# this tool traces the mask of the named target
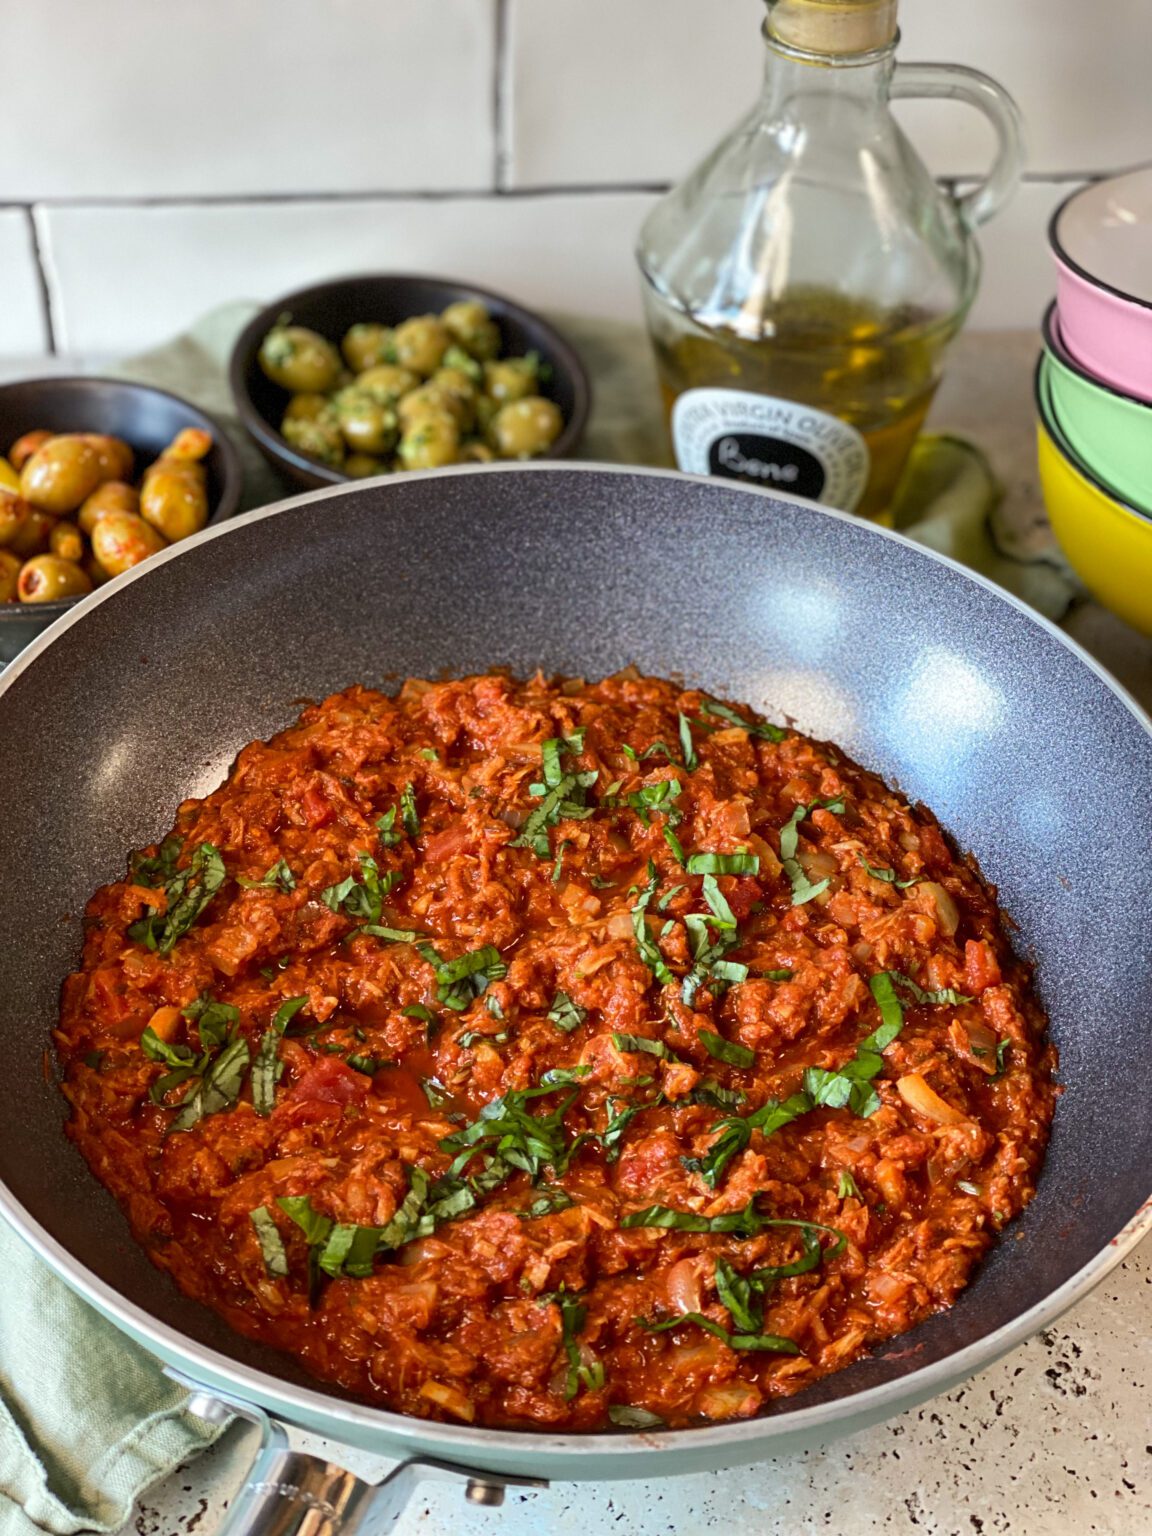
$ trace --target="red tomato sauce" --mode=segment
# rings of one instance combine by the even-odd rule
[[[155,1262],[190,1296],[364,1400],[413,1415],[492,1425],[588,1430],[614,1422],[684,1424],[752,1415],[953,1303],[998,1233],[1032,1197],[1056,1100],[1055,1058],[1026,968],[1011,952],[993,891],[934,820],[835,749],[668,682],[623,674],[595,684],[491,675],[435,684],[410,680],[394,698],[356,686],[317,705],[270,742],[247,745],[218,791],[180,806],[172,836],[90,900],[82,967],[66,981],[57,1040],[73,1136]]]

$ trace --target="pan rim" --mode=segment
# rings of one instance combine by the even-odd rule
[[[402,1444],[434,1441],[463,1460],[469,1455],[603,1457],[616,1462],[635,1452],[660,1453],[763,1445],[765,1455],[779,1436],[826,1431],[866,1414],[881,1418],[975,1373],[1046,1326],[1098,1285],[1152,1230],[1152,1189],[1119,1231],[1079,1271],[1025,1312],[961,1349],[878,1385],[813,1406],[784,1407],[752,1419],[690,1428],[576,1435],[435,1423],[333,1396],[318,1387],[296,1385],[200,1344],[128,1300],[80,1262],[36,1220],[1,1182],[0,1214],[70,1287],[131,1335],[155,1345],[160,1353],[203,1368],[245,1398],[286,1407],[302,1418],[337,1420]],[[0,676],[0,698],[52,643],[94,608],[143,575],[196,546],[297,506],[396,482],[393,476],[312,490],[208,528],[99,589],[53,623]],[[1152,719],[1102,665],[1056,625],[982,575],[898,533],[800,497],[732,484],[725,491],[804,507],[823,516],[865,527],[953,570],[1011,606],[1058,641],[1108,688],[1150,738]],[[535,473],[611,475],[669,479],[699,486],[704,479],[677,471],[589,462],[545,462],[517,465],[491,464],[423,472],[423,478]]]

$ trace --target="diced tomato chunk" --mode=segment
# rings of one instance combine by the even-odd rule
[[[332,819],[333,809],[330,803],[315,785],[310,785],[301,796],[300,803],[304,816],[309,826],[317,828]]]
[[[725,882],[727,900],[734,917],[739,921],[747,917],[751,909],[763,896],[763,891],[759,881],[751,877],[734,877]]]
[[[426,860],[433,863],[447,862],[465,850],[471,841],[468,827],[462,822],[458,822],[432,836],[426,844],[425,853]]]
[[[968,940],[965,945],[964,987],[967,992],[977,995],[986,989],[1001,984],[1002,974],[994,952],[989,944],[982,940]]]
[[[294,1100],[312,1100],[335,1104],[363,1103],[369,1092],[370,1080],[365,1074],[354,1071],[338,1058],[332,1056],[323,1058],[302,1075],[291,1091],[290,1098]]]

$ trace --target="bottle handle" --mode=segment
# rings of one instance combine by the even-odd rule
[[[982,224],[995,215],[1011,196],[1020,178],[1024,159],[1024,144],[1021,114],[1011,95],[994,80],[981,72],[961,66],[929,63],[897,63],[890,91],[891,98],[940,98],[964,101],[981,112],[991,123],[997,142],[996,156],[988,174],[975,188],[955,198],[962,220],[970,229]]]

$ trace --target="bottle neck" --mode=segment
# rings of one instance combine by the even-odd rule
[[[812,92],[835,96],[845,102],[854,101],[862,105],[881,105],[887,102],[895,61],[896,39],[866,51],[838,54],[812,52],[796,46],[774,34],[771,16],[763,28],[766,47],[765,74],[761,105],[769,109],[789,102],[797,96]]]

